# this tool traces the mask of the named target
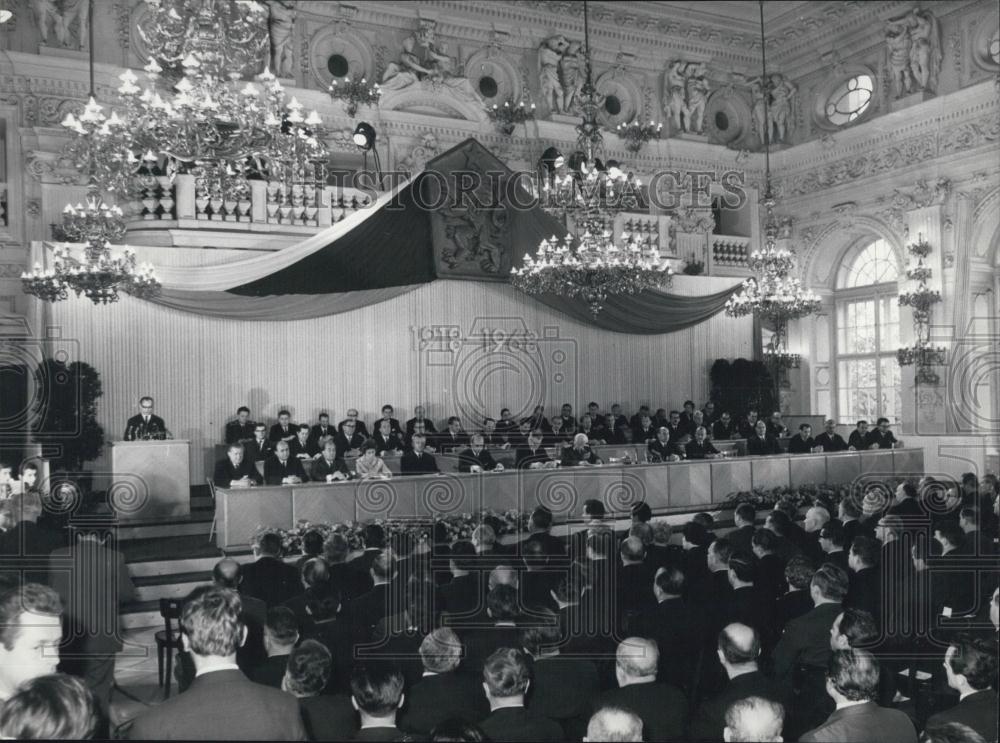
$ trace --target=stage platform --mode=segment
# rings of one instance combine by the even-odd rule
[[[483,509],[529,511],[542,504],[548,507],[558,521],[580,516],[585,499],[601,499],[610,514],[625,514],[633,503],[644,501],[657,513],[721,507],[732,493],[758,488],[790,487],[814,484],[844,484],[923,474],[923,451],[917,448],[828,454],[781,455],[633,465],[607,464],[602,466],[460,474],[448,471],[438,475],[402,476],[391,479],[230,489],[216,488],[216,544],[222,550],[245,549],[253,533],[260,527],[289,528],[298,522],[325,523],[379,519],[428,519],[475,512]]]

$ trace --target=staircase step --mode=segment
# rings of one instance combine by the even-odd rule
[[[150,579],[165,580],[176,575],[194,573],[209,575],[217,562],[223,557],[216,550],[216,554],[202,557],[188,557],[176,559],[148,560],[128,563],[128,569],[134,583],[138,584],[140,580]],[[251,562],[253,558],[252,553],[248,552],[244,554],[229,556],[241,563]]]
[[[166,576],[173,579],[162,583],[149,585],[135,585],[135,599],[140,602],[153,601],[157,602],[162,598],[176,599],[185,597],[195,588],[211,581],[211,573],[205,574],[193,574],[200,577],[190,580],[178,581],[175,576]]]
[[[211,529],[211,519],[205,520],[178,521],[173,523],[153,523],[138,525],[125,525],[118,527],[118,538],[122,541],[154,538],[191,536],[204,535],[206,541]]]

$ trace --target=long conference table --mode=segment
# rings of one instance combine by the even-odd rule
[[[601,499],[611,513],[626,513],[633,503],[644,501],[656,512],[704,510],[721,507],[732,493],[759,488],[791,487],[824,483],[837,484],[923,474],[923,449],[905,449],[751,457],[734,457],[666,463],[625,465],[602,455],[604,466],[525,470],[506,469],[503,473],[460,474],[449,470],[437,475],[398,476],[388,480],[371,480],[230,489],[216,488],[217,546],[223,550],[245,549],[258,527],[290,528],[298,522],[327,523],[389,519],[425,520],[487,509],[529,511],[542,504],[550,509],[558,520],[580,517],[584,500]],[[449,469],[442,461],[446,455],[437,455],[441,470]],[[608,447],[620,453],[630,447]]]

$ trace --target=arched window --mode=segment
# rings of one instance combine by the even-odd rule
[[[894,250],[885,240],[877,239],[849,252],[839,273],[836,297],[838,419],[843,423],[853,423],[860,419],[873,421],[882,415],[895,423],[900,419],[901,381],[895,350],[900,346],[898,292],[899,262]]]

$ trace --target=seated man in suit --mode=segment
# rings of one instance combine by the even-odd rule
[[[652,741],[671,741],[684,739],[687,719],[688,703],[683,693],[674,686],[657,682],[659,653],[656,641],[639,637],[629,637],[619,643],[616,654],[615,676],[619,687],[599,694],[593,699],[592,708],[597,709],[607,706],[623,707],[634,711],[643,721],[644,739]]]
[[[543,434],[541,430],[535,430],[530,433],[526,446],[517,448],[515,455],[516,468],[521,469],[531,469],[550,468],[555,466],[555,462],[551,459],[542,444]]]
[[[227,452],[227,457],[216,463],[213,477],[213,481],[216,487],[229,488],[237,488],[263,484],[263,479],[252,460],[246,458],[243,445],[237,442],[229,445]]]
[[[763,455],[778,454],[782,453],[780,446],[776,438],[767,432],[767,424],[763,421],[757,421],[755,428],[754,435],[747,440],[747,450],[749,455]]]
[[[644,415],[640,418],[639,425],[633,429],[632,440],[637,444],[642,445],[656,438],[656,429],[653,424],[651,416]]]
[[[880,707],[875,701],[878,692],[879,676],[879,663],[871,653],[861,649],[837,650],[832,653],[826,675],[826,693],[835,701],[836,709],[824,723],[801,736],[799,740],[804,743],[831,741],[857,741],[861,743],[882,743],[889,740],[895,743],[916,743],[917,737],[913,724],[905,713],[899,710]]]
[[[392,420],[383,418],[378,420],[374,425],[375,429],[375,433],[373,437],[379,457],[388,454],[401,454],[405,447],[402,438],[402,433],[392,428]]]
[[[319,454],[318,442],[313,442],[310,438],[310,428],[307,424],[295,425],[296,437],[289,441],[290,456],[295,459],[306,460],[312,459]]]
[[[435,444],[443,452],[448,452],[460,450],[468,445],[469,441],[468,436],[462,431],[461,420],[458,416],[451,416],[448,420],[446,430],[437,436]]]
[[[381,422],[386,421],[389,423],[391,432],[396,433],[402,440],[403,431],[398,420],[393,417],[394,413],[393,407],[388,404],[384,404],[381,410],[382,417],[373,423],[372,430],[377,431]]]
[[[415,431],[415,427],[417,423],[422,424],[424,433],[431,434],[436,433],[436,429],[432,420],[426,417],[424,406],[416,406],[414,410],[414,417],[406,421],[406,428],[405,432],[407,436],[412,436]]]
[[[289,444],[283,440],[276,443],[274,455],[265,461],[264,482],[269,485],[283,485],[298,484],[310,481],[300,460],[291,458]]]
[[[185,602],[180,622],[184,649],[191,652],[197,675],[188,690],[146,711],[135,720],[128,734],[132,740],[166,739],[187,740],[305,740],[305,734],[300,717],[298,701],[290,694],[253,683],[236,666],[236,651],[245,639],[246,629],[240,617],[241,603],[236,591],[209,585],[196,587]]]
[[[799,432],[789,439],[787,453],[812,453],[817,451],[818,445],[811,435],[811,426],[807,423],[802,423],[799,427]]]
[[[767,433],[776,438],[788,435],[788,429],[782,419],[781,411],[774,411],[771,416],[766,422],[767,426]]]
[[[998,740],[998,703],[996,689],[992,687],[995,682],[997,667],[997,641],[961,635],[948,646],[944,663],[948,686],[960,695],[957,705],[937,713],[928,719],[926,727],[948,723],[961,723],[973,729],[987,741]]]
[[[755,435],[756,425],[758,418],[758,411],[751,409],[746,412],[745,416],[737,421],[736,425],[739,438],[749,439]]]
[[[336,435],[335,440],[337,450],[341,458],[349,456],[360,456],[362,448],[367,440],[366,436],[360,433],[355,430],[356,422],[348,419],[342,423],[341,431]]]
[[[577,432],[578,423],[572,412],[572,406],[569,404],[563,404],[561,408],[560,416],[553,420],[553,433],[560,438],[567,440]]]
[[[254,438],[254,433],[255,423],[250,420],[250,409],[245,406],[240,406],[237,411],[237,419],[226,424],[225,431],[225,444],[244,443]]]
[[[405,441],[405,449],[409,450],[413,450],[413,438],[418,435],[424,438],[424,451],[430,454],[436,453],[437,449],[434,443],[436,439],[436,435],[431,432],[425,431],[424,424],[422,421],[415,421],[413,433],[409,434]]]
[[[503,408],[500,412],[500,418],[496,424],[496,434],[505,442],[515,446],[517,445],[516,436],[518,429],[518,424],[513,418],[509,408]]]
[[[678,448],[676,441],[671,440],[669,428],[664,425],[658,429],[656,438],[647,444],[647,454],[650,461],[656,462],[679,461],[682,457],[683,452]]]
[[[588,722],[585,735],[581,740],[586,741],[633,741],[638,743],[644,740],[643,733],[643,723],[640,717],[630,710],[611,706],[604,706],[593,713]]]
[[[712,424],[712,438],[715,440],[729,440],[737,437],[738,433],[736,425],[732,419],[729,411],[722,411],[721,415]]]
[[[153,397],[143,396],[139,402],[140,413],[128,419],[123,437],[124,441],[143,440],[161,440],[168,438],[168,432],[163,419],[153,414],[154,406]]]
[[[562,727],[557,723],[525,708],[525,696],[531,683],[530,661],[521,650],[502,646],[489,656],[482,669],[483,686],[491,712],[479,726],[491,741],[563,741],[564,737]]]
[[[483,421],[482,432],[485,446],[504,449],[510,449],[511,447],[508,437],[502,436],[497,432],[497,421],[491,417],[486,417]]]
[[[248,673],[251,680],[259,684],[281,689],[291,652],[300,639],[300,627],[294,611],[286,606],[274,606],[267,611],[263,637],[267,659]]]
[[[890,422],[888,418],[882,417],[877,419],[876,428],[870,431],[865,439],[866,449],[889,449],[902,447],[902,442],[897,440],[890,429]]]
[[[815,437],[814,442],[816,446],[821,447],[824,452],[833,452],[846,451],[848,448],[848,443],[835,431],[836,423],[833,419],[826,419],[824,422],[824,432]]]
[[[285,603],[299,593],[302,587],[299,571],[292,565],[284,562],[281,557],[282,543],[280,535],[272,531],[264,531],[254,540],[253,549],[254,561],[241,566],[242,580],[239,587],[240,593],[252,596],[262,600],[270,607]]]
[[[339,422],[337,427],[339,432],[343,433],[346,424],[350,422],[354,424],[354,431],[365,439],[369,438],[369,433],[365,422],[359,419],[359,414],[357,409],[352,408],[347,411],[347,417],[343,420]]]
[[[349,470],[343,458],[337,456],[337,451],[335,442],[332,436],[324,438],[322,451],[320,457],[314,461],[311,472],[313,481],[324,482],[344,481],[350,479]]]
[[[252,462],[261,461],[265,460],[272,455],[274,450],[273,443],[267,437],[267,426],[263,423],[255,423],[253,434],[253,439],[245,444],[245,458]]]
[[[274,445],[279,441],[290,442],[297,437],[298,426],[291,422],[291,413],[286,409],[282,409],[278,414],[278,422],[271,426],[268,438]]]
[[[59,647],[62,641],[62,629],[61,618],[64,608],[61,598],[52,588],[41,584],[29,582],[21,585],[0,590],[0,705],[14,694],[18,688],[35,678],[55,673],[59,658]]]
[[[856,424],[856,429],[852,431],[848,439],[848,449],[854,451],[860,451],[868,448],[867,439],[868,441],[868,422],[865,420],[858,420]]]
[[[685,459],[707,459],[714,458],[720,455],[719,451],[707,437],[707,429],[703,426],[698,426],[695,430],[693,440],[687,443],[685,450]]]
[[[411,436],[411,448],[403,454],[400,465],[402,474],[424,474],[439,473],[439,469],[434,456],[426,452],[426,437],[418,432]]]
[[[563,450],[562,458],[561,462],[562,466],[583,466],[598,465],[603,463],[601,459],[589,447],[587,438],[585,434],[577,434],[574,438],[572,447],[568,447]]]
[[[324,438],[328,436],[333,437],[336,433],[330,422],[329,414],[325,412],[321,412],[318,417],[318,423],[310,428],[309,441],[315,453],[321,451],[323,446],[322,442]]]
[[[484,445],[483,434],[475,433],[471,436],[470,447],[462,451],[459,455],[459,471],[467,473],[479,473],[487,471],[503,472],[504,468],[502,464],[496,462]]]

